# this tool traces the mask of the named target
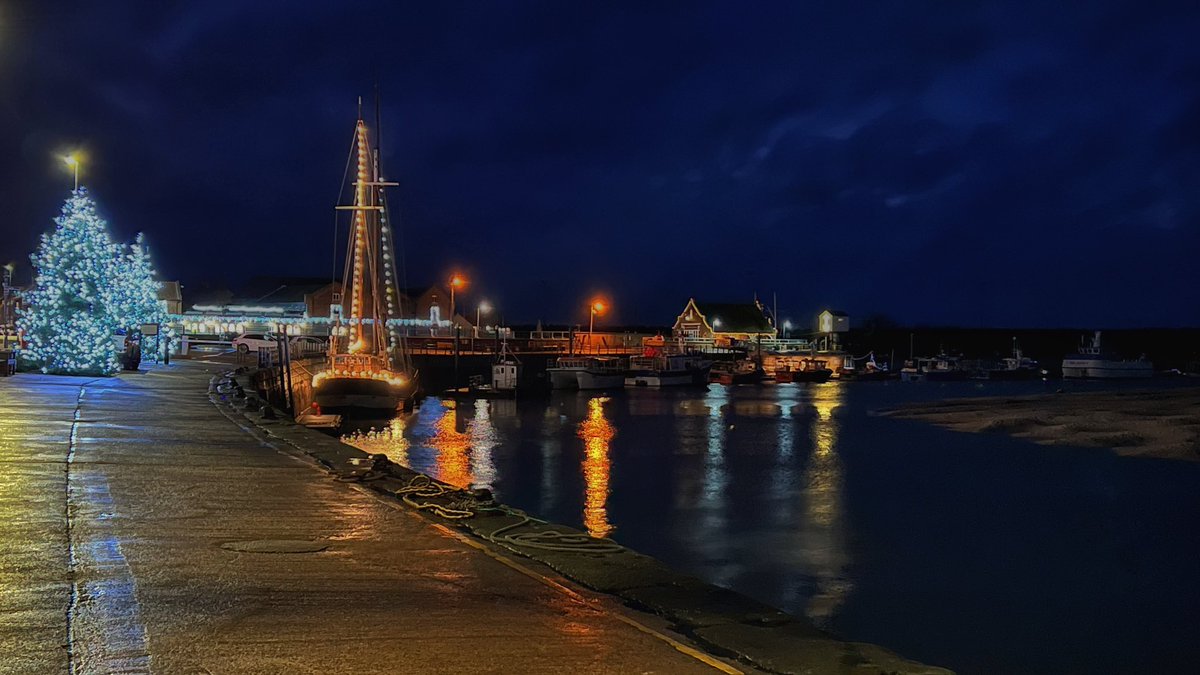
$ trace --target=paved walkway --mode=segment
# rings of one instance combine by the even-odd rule
[[[205,366],[187,362],[167,369],[103,379],[19,375],[0,379],[0,673],[480,673],[711,673],[717,670],[625,620],[626,612],[603,599],[585,595],[585,603],[496,559],[410,513],[396,509],[265,445],[224,416],[207,398]],[[256,552],[255,548],[282,550],[312,541],[322,551]]]

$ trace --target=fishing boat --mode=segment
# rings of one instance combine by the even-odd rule
[[[551,389],[558,390],[567,390],[579,388],[577,374],[587,369],[592,359],[588,357],[578,356],[566,356],[555,359],[552,365],[545,369],[549,380]]]
[[[832,377],[833,371],[827,367],[827,361],[823,359],[804,358],[799,361],[781,366],[775,371],[775,379],[776,383],[825,382]]]
[[[1101,350],[1101,331],[1096,331],[1087,345],[1082,340],[1078,353],[1066,357],[1062,364],[1063,378],[1131,379],[1136,378],[1147,378],[1153,376],[1153,363],[1143,355],[1135,360],[1123,360],[1116,356]]]
[[[577,388],[581,390],[599,390],[620,388],[624,386],[627,368],[623,360],[616,357],[591,357],[584,369],[575,371]]]
[[[671,386],[701,386],[707,383],[712,362],[700,356],[692,354],[652,354],[630,358],[630,368],[624,379],[625,387],[642,387],[655,388]]]
[[[873,351],[868,353],[863,368],[855,372],[851,378],[857,381],[881,381],[891,379],[899,376],[899,373],[891,372],[887,363],[881,364],[877,362]]]
[[[513,398],[517,395],[522,369],[521,361],[509,350],[506,340],[491,367],[491,383],[483,383],[482,376],[476,375],[471,377],[467,387],[451,389],[444,392],[447,397],[459,399],[488,398]]]
[[[404,335],[397,328],[399,317],[399,295],[393,245],[383,188],[394,184],[382,180],[378,149],[370,147],[366,125],[362,118],[360,101],[360,115],[355,128],[353,154],[357,159],[353,185],[354,204],[336,208],[351,212],[351,217],[341,296],[350,307],[338,307],[331,327],[327,368],[315,374],[312,381],[315,402],[324,410],[378,414],[397,411],[417,391],[417,374],[411,364]]]
[[[709,375],[709,382],[727,385],[754,384],[761,382],[765,375],[761,366],[758,362],[752,359],[742,359],[734,361],[719,361],[712,364]]]
[[[901,380],[906,382],[929,381],[955,381],[966,380],[970,377],[971,373],[968,369],[964,368],[959,357],[945,354],[938,354],[937,356],[918,358],[906,361],[904,366],[901,370]]]
[[[1001,359],[998,365],[987,370],[987,379],[994,380],[1019,380],[1034,379],[1043,375],[1043,372],[1036,361],[1024,356],[1018,345],[1016,338],[1013,338],[1012,356]]]

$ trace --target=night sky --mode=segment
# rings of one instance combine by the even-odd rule
[[[334,211],[360,96],[382,90],[384,169],[401,187],[392,196],[404,223],[408,283],[418,286],[462,268],[474,281],[463,302],[486,296],[511,321],[586,321],[584,303],[597,290],[613,298],[616,322],[668,324],[690,295],[711,302],[777,297],[781,316],[806,325],[823,305],[844,309],[858,319],[880,312],[904,324],[1050,327],[1200,325],[1200,4],[1139,2],[1035,3],[623,3],[77,2],[0,2],[0,258],[24,262],[72,186],[58,155],[81,146],[89,156],[82,175],[122,239],[144,230],[163,276],[193,287],[208,279],[236,284],[255,274],[328,276]]]

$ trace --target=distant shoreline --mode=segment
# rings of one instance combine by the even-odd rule
[[[1179,389],[1047,394],[1017,397],[1006,396],[948,400],[925,404],[914,404],[881,411],[882,416],[923,421],[951,430],[974,433],[999,432],[1043,444],[1106,448],[1122,456],[1162,458],[1200,462],[1200,386]]]

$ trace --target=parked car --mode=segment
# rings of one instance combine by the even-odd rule
[[[276,340],[277,336],[271,333],[243,333],[232,340],[232,344],[233,348],[242,353],[255,352],[262,347],[274,349],[278,349],[278,344]]]

